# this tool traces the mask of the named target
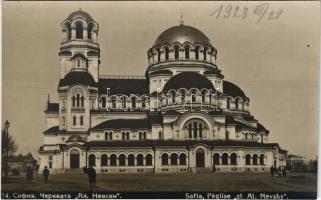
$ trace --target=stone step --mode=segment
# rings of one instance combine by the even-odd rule
[[[78,174],[83,173],[83,169],[65,169],[65,174]]]
[[[194,168],[194,171],[197,173],[211,173],[212,171],[212,169],[210,168]]]

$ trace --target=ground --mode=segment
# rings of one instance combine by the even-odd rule
[[[280,191],[317,192],[317,175],[305,173],[291,173],[286,177],[272,177],[267,173],[242,173],[236,174],[210,173],[190,174],[171,174],[167,175],[155,174],[105,174],[97,174],[97,187],[91,189],[88,184],[88,180],[86,175],[82,174],[54,175],[50,175],[48,184],[44,183],[41,175],[36,175],[32,183],[28,183],[23,175],[11,178],[9,183],[2,184],[2,191],[89,191],[174,191],[255,191]]]

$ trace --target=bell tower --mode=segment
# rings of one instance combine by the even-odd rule
[[[61,23],[62,31],[62,37],[63,37],[60,48],[59,54],[61,65],[61,80],[70,72],[75,71],[82,71],[90,73],[96,82],[98,82],[99,73],[100,55],[100,50],[99,45],[97,39],[99,28],[99,26],[89,14],[80,9],[72,13]]]

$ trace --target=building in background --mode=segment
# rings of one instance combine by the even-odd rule
[[[16,170],[20,172],[25,172],[25,170],[29,167],[31,167],[33,169],[37,169],[37,165],[38,161],[34,158],[30,152],[28,154],[24,155],[20,154],[18,155],[14,155],[9,157],[9,168],[12,172],[12,170]]]
[[[245,171],[262,172],[268,171],[271,166],[284,166],[286,162],[286,152],[276,143],[269,143],[269,132],[250,112],[250,99],[236,84],[226,80],[216,63],[218,51],[208,37],[201,31],[182,22],[162,32],[147,51],[148,64],[144,77],[130,76],[108,76],[100,74],[100,48],[97,40],[99,29],[98,23],[86,12],[80,10],[70,14],[61,24],[63,37],[59,54],[61,65],[61,75],[58,87],[59,103],[53,103],[48,99],[46,114],[46,129],[44,133],[44,144],[39,148],[40,160],[39,173],[47,165],[52,173],[63,173],[71,170],[76,171],[91,165],[95,167],[98,173],[149,173],[206,172],[241,172]]]

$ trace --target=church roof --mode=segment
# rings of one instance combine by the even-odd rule
[[[149,123],[152,124],[156,124],[161,125],[163,121],[163,118],[161,114],[157,112],[158,113],[154,113],[152,112],[148,115]]]
[[[165,85],[163,89],[163,92],[167,92],[171,89],[177,90],[181,88],[189,89],[193,88],[202,89],[212,89],[212,91],[216,91],[215,90],[212,83],[204,76],[198,73],[194,72],[183,72],[176,75],[169,80]]]
[[[46,135],[56,135],[59,131],[59,126],[55,126],[51,127],[42,133],[44,133]]]
[[[59,103],[52,103],[48,102],[47,105],[46,113],[47,112],[59,112]]]
[[[174,116],[178,116],[182,114],[175,110],[167,110],[162,114],[165,115]]]
[[[210,146],[214,147],[212,148],[219,147],[233,146],[236,147],[253,147],[272,148],[275,146],[279,147],[277,143],[262,143],[250,141],[230,140],[150,140],[138,141],[131,140],[127,141],[89,141],[87,144],[89,148],[92,147],[144,147],[148,148],[149,147],[151,148],[165,146],[165,147],[172,146],[193,146],[201,143]]]
[[[127,95],[133,94],[138,95],[149,94],[149,87],[148,80],[144,79],[117,79],[109,78],[111,79],[102,78],[100,79],[99,80],[99,93],[102,94],[107,94],[107,88],[110,88],[110,95],[120,94]]]
[[[189,43],[193,45],[196,44],[204,45],[208,46],[212,46],[210,41],[208,37],[201,31],[193,27],[181,24],[181,25],[176,26],[169,28],[160,34],[154,43],[153,47],[157,46],[160,47],[164,45],[171,45],[175,43],[183,44],[185,43]]]
[[[90,129],[92,130],[96,130],[115,129],[150,129],[150,123],[148,119],[115,119],[111,120],[108,120],[101,123]]]
[[[95,87],[97,86],[97,84],[93,78],[88,72],[84,71],[73,71],[65,75],[65,77],[59,81],[59,87],[67,86],[71,86],[77,84],[82,84],[86,86],[90,86]]]
[[[217,77],[222,78],[224,78],[224,76],[222,75],[220,70],[216,69],[210,69],[212,70],[207,70],[202,74],[207,75],[217,75]]]
[[[239,87],[232,83],[227,81],[224,81],[223,84],[223,93],[227,94],[228,95],[233,97],[237,97],[238,96],[242,98],[246,98],[246,96],[244,92]]]

